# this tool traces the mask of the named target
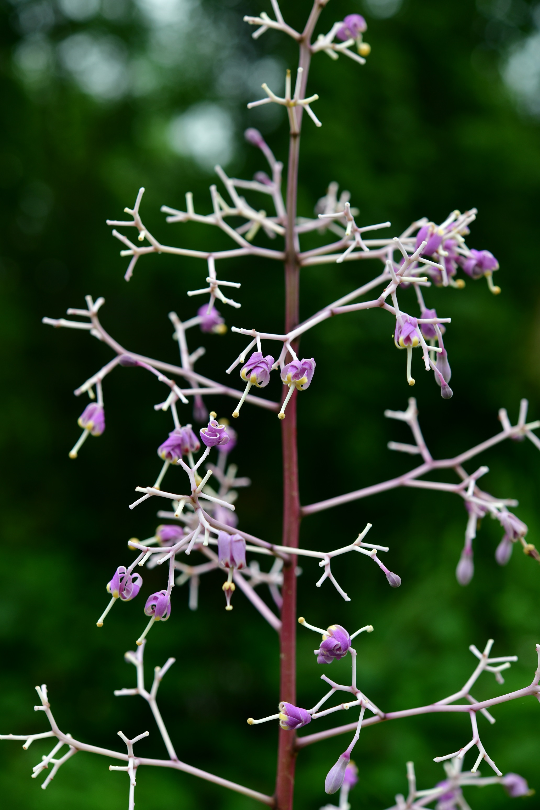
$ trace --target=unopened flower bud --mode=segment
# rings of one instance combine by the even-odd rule
[[[264,185],[268,186],[272,186],[273,182],[266,172],[262,171],[258,171],[254,176],[254,180]]]
[[[400,587],[401,583],[401,579],[398,575],[390,571],[386,573],[386,577],[388,582],[392,588],[396,588]]]
[[[198,308],[197,315],[201,320],[199,325],[202,332],[207,333],[212,333],[223,334],[226,330],[224,319],[216,308],[212,307],[208,312],[208,305],[206,304]]]
[[[138,361],[135,358],[128,354],[124,354],[119,357],[119,364],[124,367],[134,367],[138,365]]]
[[[184,427],[176,428],[170,433],[168,438],[158,449],[158,455],[164,460],[177,464],[182,455],[186,455],[198,451],[200,447],[200,443],[197,438],[190,425]]]
[[[443,324],[426,323],[421,323],[420,328],[423,335],[426,340],[434,340],[437,336],[436,328],[437,324],[442,334],[445,332],[445,328]],[[421,315],[421,319],[432,319],[437,317],[436,309],[423,309]]]
[[[260,388],[265,387],[268,383],[270,379],[270,373],[275,359],[271,356],[264,357],[261,352],[257,351],[252,354],[249,360],[245,363],[240,372],[241,378],[245,381]]]
[[[348,39],[356,39],[359,35],[367,30],[367,25],[364,17],[359,14],[353,14],[345,16],[341,28],[337,31],[336,35],[339,40],[344,41]]]
[[[524,796],[530,793],[527,781],[519,775],[514,773],[509,773],[504,775],[501,781],[505,789],[509,796],[514,797]]]
[[[317,652],[317,663],[321,664],[326,663],[330,664],[334,660],[338,660],[344,657],[350,649],[351,643],[350,637],[347,631],[341,625],[331,625],[328,629],[323,639]]]
[[[511,556],[513,549],[513,543],[510,537],[505,534],[497,547],[495,554],[495,558],[498,564],[502,566],[507,564]]]
[[[459,584],[465,587],[471,580],[474,573],[474,566],[472,549],[466,547],[463,550],[458,564],[456,570],[456,577]]]
[[[265,142],[263,137],[261,133],[257,129],[253,128],[248,128],[244,133],[245,140],[249,143],[260,148]]]
[[[220,565],[225,568],[241,569],[246,566],[246,542],[243,537],[237,534],[230,534],[226,532],[220,531],[218,535],[218,556]]]
[[[284,384],[293,385],[299,390],[306,390],[309,386],[312,380],[316,364],[313,358],[309,359],[305,359],[300,360],[296,359],[284,366],[281,373],[281,377]]]
[[[328,794],[336,793],[341,787],[345,777],[345,773],[350,761],[350,754],[346,751],[340,756],[335,765],[331,768],[326,777],[325,782],[325,792]]]
[[[443,399],[449,399],[453,397],[453,392],[449,385],[447,383],[443,382],[441,384],[441,395]]]
[[[95,403],[90,403],[85,409],[78,420],[78,425],[82,428],[88,431],[94,436],[99,436],[105,431],[105,422],[104,409],[102,405]]]
[[[207,427],[200,430],[200,435],[203,442],[207,447],[212,447],[220,445],[226,445],[229,441],[229,435],[226,426],[218,423],[214,418],[209,422]]]
[[[279,724],[282,729],[287,730],[296,730],[310,723],[312,718],[310,713],[306,710],[295,706],[287,702],[281,702],[279,705]]]
[[[178,542],[184,535],[184,528],[178,524],[164,524],[158,526],[156,530],[155,536],[160,546],[171,546]]]
[[[144,611],[145,615],[153,617],[157,621],[165,621],[169,618],[171,610],[171,604],[170,597],[165,589],[151,595],[148,599],[145,606]]]
[[[447,354],[446,350],[443,349],[438,355],[436,363],[436,367],[442,377],[446,383],[449,383],[451,376],[451,369],[448,361]],[[440,376],[436,374],[435,377],[437,383],[442,386],[442,384]]]
[[[126,567],[120,565],[117,569],[112,579],[107,585],[107,591],[116,599],[120,598],[123,601],[129,601],[137,596],[143,583],[142,578],[138,573],[134,574],[128,573]]]

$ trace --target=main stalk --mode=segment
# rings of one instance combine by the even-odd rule
[[[299,247],[295,229],[297,206],[298,177],[302,107],[298,106],[294,109],[297,116],[297,132],[291,132],[290,139],[287,184],[287,213],[285,247],[285,333],[289,332],[299,324],[299,284],[300,276]],[[282,422],[283,489],[283,545],[298,548],[300,521],[297,439],[297,390],[287,406],[286,417]],[[282,627],[280,634],[280,700],[296,705],[296,607],[297,593],[296,570],[297,555],[291,555],[289,563],[284,566],[282,591],[283,603],[281,615]],[[276,790],[276,810],[292,810],[296,753],[296,732],[280,730],[279,739]],[[305,98],[305,93],[311,56],[310,43],[312,33],[323,5],[318,0],[314,5],[300,42],[300,53],[299,66],[303,68],[301,98]]]

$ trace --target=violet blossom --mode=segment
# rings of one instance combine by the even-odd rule
[[[181,539],[184,535],[184,528],[178,524],[165,524],[157,526],[155,536],[160,546],[169,546],[173,545]]]
[[[223,334],[227,328],[225,325],[224,319],[215,307],[209,308],[208,304],[205,304],[198,309],[197,314],[200,319],[200,328],[203,333],[210,333]]]
[[[318,651],[316,651],[317,656],[317,663],[321,664],[326,663],[330,664],[332,661],[341,659],[346,655],[351,646],[351,641],[348,632],[341,626],[336,624],[329,627],[327,632],[328,634],[321,643]]]
[[[226,426],[218,423],[215,419],[212,419],[205,428],[201,428],[200,433],[201,438],[206,447],[211,447],[225,445],[229,443],[229,435]]]
[[[497,260],[490,251],[484,250],[479,251],[472,248],[466,257],[459,257],[458,262],[464,272],[474,279],[480,278],[487,273],[490,273],[500,268]]]
[[[228,453],[233,450],[237,443],[237,432],[231,427],[229,425],[227,421],[223,419],[218,422],[226,428],[229,439],[227,443],[217,445],[219,453]]]
[[[442,335],[446,331],[443,324],[425,323],[420,323],[420,329],[423,335],[426,340],[435,340],[437,337],[436,326],[438,326]],[[421,319],[433,319],[438,317],[435,309],[424,308],[421,313]]]
[[[238,517],[236,513],[225,507],[218,504],[214,506],[213,514],[214,518],[221,523],[231,528],[235,528],[238,523]]]
[[[527,781],[519,775],[514,773],[509,773],[504,775],[501,782],[509,796],[514,797],[526,796],[530,793]]]
[[[434,225],[434,223],[430,223],[421,227],[417,234],[416,239],[415,249],[418,249],[422,243],[427,240],[427,243],[423,251],[423,255],[432,256],[439,248],[443,240],[443,232]]]
[[[344,41],[351,39],[356,40],[360,34],[365,32],[367,29],[367,24],[363,16],[355,13],[346,16],[343,21],[341,28],[338,29],[336,36],[339,40]]]
[[[170,594],[164,589],[151,595],[147,600],[144,610],[145,614],[155,619],[155,621],[165,621],[169,618],[171,610],[171,605]]]
[[[417,347],[420,343],[420,335],[418,329],[418,323],[417,319],[411,316],[398,316],[395,329],[394,340],[396,347],[401,348]]]
[[[120,598],[123,601],[129,601],[137,596],[143,583],[142,577],[138,573],[132,574],[127,570],[125,566],[119,566],[111,580],[106,587],[107,591],[116,599]]]
[[[244,365],[240,371],[240,375],[243,380],[250,383],[255,386],[261,388],[265,387],[268,383],[270,379],[270,374],[275,359],[269,355],[264,357],[260,351],[253,353],[248,361]]]
[[[295,706],[287,702],[281,702],[279,705],[279,724],[282,729],[287,730],[296,730],[310,723],[312,718],[310,713],[306,710]]]
[[[229,569],[243,569],[246,565],[246,542],[243,537],[237,534],[230,534],[221,530],[218,534],[218,556],[220,565],[224,568]]]
[[[200,447],[200,443],[192,429],[191,425],[186,425],[185,427],[177,428],[170,432],[167,440],[161,444],[157,451],[159,456],[164,460],[168,461],[173,464],[177,464],[182,455],[186,455],[198,451]]]
[[[341,787],[344,781],[346,771],[350,761],[350,754],[346,750],[338,759],[334,766],[330,770],[327,775],[325,781],[325,792],[328,794],[336,793]]]
[[[503,512],[498,514],[498,518],[501,525],[510,539],[514,541],[526,536],[528,529],[527,525],[522,522],[516,515],[508,511]]]
[[[295,359],[283,367],[281,374],[281,378],[284,384],[289,385],[294,385],[299,390],[306,390],[309,386],[313,377],[316,364],[313,358],[309,359],[304,359],[301,360]]]
[[[96,403],[90,403],[85,409],[78,420],[78,425],[85,430],[89,431],[94,436],[99,436],[105,431],[105,418],[103,405]]]
[[[449,790],[438,797],[436,808],[436,810],[456,810],[459,806],[458,802],[462,795],[462,791],[460,787],[452,787],[450,782],[447,780],[437,783],[436,787],[441,788],[449,788]]]

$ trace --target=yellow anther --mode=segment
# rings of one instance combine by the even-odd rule
[[[247,722],[249,725],[253,725],[254,721],[254,719],[253,718],[249,718],[248,717]]]
[[[371,51],[371,46],[367,43],[363,42],[359,44],[358,48],[358,52],[361,56],[365,57],[369,55]]]
[[[305,623],[305,618],[303,617],[299,617],[298,619],[298,623],[303,624]]]

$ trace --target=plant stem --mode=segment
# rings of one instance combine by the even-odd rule
[[[297,205],[298,176],[302,106],[295,108],[297,119],[297,132],[291,132],[290,137],[287,188],[287,210],[285,248],[285,333],[289,332],[299,324],[299,283],[300,271],[298,238],[295,232]],[[288,405],[285,418],[282,423],[283,485],[283,545],[298,548],[301,514],[299,496],[297,440],[297,391],[295,391]],[[283,600],[281,617],[282,625],[280,636],[280,700],[296,705],[296,555],[291,555],[290,561],[284,566],[282,594]],[[296,732],[280,730],[279,735],[277,776],[275,797],[277,810],[292,810],[296,754]],[[299,66],[303,68],[301,98],[305,95],[311,57],[310,40],[317,20],[323,6],[316,0],[302,36],[300,44]]]

